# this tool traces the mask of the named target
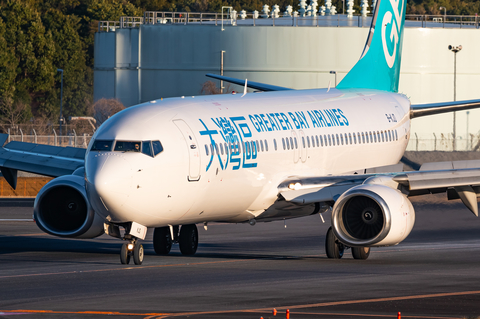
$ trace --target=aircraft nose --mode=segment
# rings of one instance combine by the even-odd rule
[[[124,156],[115,154],[102,154],[95,157],[90,164],[87,171],[88,189],[88,193],[94,207],[98,205],[103,206],[110,213],[115,213],[127,201],[132,190],[132,169],[130,163]]]

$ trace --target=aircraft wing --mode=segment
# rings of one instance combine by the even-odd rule
[[[421,104],[411,105],[410,118],[414,118],[443,113],[455,111],[467,110],[476,108],[480,108],[480,100],[466,100],[464,101],[445,102],[437,103]]]
[[[318,202],[334,202],[347,190],[358,185],[371,183],[383,185],[398,189],[408,196],[414,196],[446,192],[449,199],[459,199],[478,217],[477,194],[480,194],[480,159],[471,161],[461,161],[430,163],[423,164],[420,171],[389,173],[353,175],[345,175],[321,177],[311,177],[290,179],[283,182],[278,186],[279,194],[285,201],[300,205],[307,205]]]
[[[257,82],[253,82],[249,81],[247,83],[247,87],[258,90],[263,91],[275,91],[292,90],[294,89],[277,86],[265,84]],[[219,75],[211,74],[206,74],[207,77],[210,77],[216,79],[225,81],[231,83],[243,86],[245,85],[245,80],[228,77]]]
[[[4,145],[0,151],[0,170],[7,181],[14,189],[16,188],[17,174],[17,170],[53,177],[72,174],[77,169],[84,166],[84,161],[86,149],[81,148],[53,146],[22,142],[13,141],[5,145],[6,142],[8,138],[8,134],[0,134],[0,145]]]

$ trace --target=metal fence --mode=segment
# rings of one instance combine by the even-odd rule
[[[419,136],[416,132],[410,136],[410,139],[406,150],[409,151],[478,151],[480,148],[480,135],[471,134],[467,137],[458,137],[454,139],[452,134],[445,135],[443,134],[437,135],[434,133],[430,135],[425,135]]]
[[[60,136],[56,134],[50,135],[26,135],[22,134],[20,135],[9,135],[8,142],[13,141],[30,142],[28,143],[42,144],[56,146],[67,146],[81,148],[87,148],[88,145],[92,136],[87,134],[79,135],[74,134],[65,136]]]
[[[319,27],[370,27],[372,16],[353,15],[349,18],[346,14],[307,16],[285,16],[284,14],[276,15],[272,14],[267,18],[262,18],[263,12],[258,12],[252,13],[229,11],[221,13],[181,12],[168,12],[146,11],[143,17],[121,17],[119,21],[99,21],[98,28],[98,32],[113,32],[119,28],[136,28],[143,24],[172,24],[195,25],[228,26],[293,26],[298,27],[302,26]],[[405,27],[438,28],[479,28],[480,20],[476,15],[467,16],[455,15],[406,15]]]

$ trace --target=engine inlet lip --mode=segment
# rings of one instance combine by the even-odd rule
[[[49,234],[61,237],[69,237],[73,238],[84,232],[89,229],[93,222],[93,216],[94,212],[89,204],[88,200],[82,192],[82,187],[73,181],[65,180],[58,179],[51,182],[51,187],[47,190],[43,188],[40,191],[35,200],[34,207],[34,216],[37,226],[43,231]],[[71,231],[60,231],[52,229],[47,225],[45,224],[42,212],[40,212],[40,203],[44,196],[53,189],[60,187],[69,187],[78,191],[83,197],[87,204],[87,218],[79,229]]]
[[[376,244],[383,240],[388,234],[391,228],[391,215],[388,206],[381,196],[367,189],[361,189],[363,188],[345,192],[345,193],[340,196],[336,203],[342,203],[334,207],[332,215],[333,231],[337,238],[343,243],[349,246],[371,246]],[[347,231],[344,225],[343,216],[342,212],[345,205],[350,199],[357,196],[365,196],[375,201],[381,208],[384,219],[384,226],[381,232],[373,238],[365,240],[360,240],[351,236]]]

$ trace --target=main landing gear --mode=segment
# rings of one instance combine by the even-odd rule
[[[178,243],[180,250],[183,255],[193,255],[196,253],[198,245],[198,232],[197,228],[195,224],[190,224],[188,225],[184,225],[180,228],[177,226],[167,227],[163,227],[155,228],[153,241],[154,247],[155,252],[159,255],[167,255],[170,251],[173,243]],[[173,235],[173,241],[172,238],[172,233]]]
[[[339,259],[343,257],[345,250],[351,247],[346,246],[338,240],[333,231],[331,226],[327,232],[326,236],[325,247],[326,253],[328,258]],[[352,247],[352,254],[354,259],[360,259],[365,260],[369,257],[370,251],[370,247]]]

